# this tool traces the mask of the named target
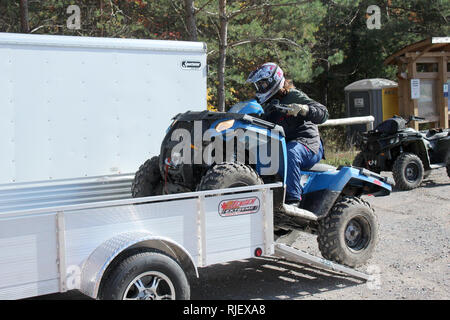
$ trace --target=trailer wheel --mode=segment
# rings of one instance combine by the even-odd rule
[[[410,190],[415,188],[419,186],[422,181],[424,177],[424,170],[422,162],[418,156],[414,154],[410,153],[403,153],[398,156],[393,165],[392,173],[396,184],[396,187],[401,190]]]
[[[241,163],[221,163],[210,168],[202,178],[197,188],[199,190],[213,190],[229,188],[264,184],[263,182],[257,173],[250,167]]]
[[[361,265],[368,261],[372,255],[377,242],[378,228],[378,222],[375,214],[373,210],[367,202],[357,197],[343,197],[335,203],[328,216],[319,221],[318,234],[318,245],[323,257],[330,260],[352,267]]]
[[[190,289],[186,275],[178,263],[174,260],[166,255],[156,252],[141,252],[125,259],[119,263],[110,271],[102,284],[100,296],[101,300],[186,300],[190,298]]]
[[[140,167],[136,173],[131,187],[132,197],[141,197],[157,195],[162,195],[162,180],[159,168],[159,156],[155,156],[148,160],[143,164]]]

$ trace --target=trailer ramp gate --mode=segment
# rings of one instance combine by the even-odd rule
[[[331,271],[339,272],[353,277],[359,279],[367,281],[372,277],[370,275],[356,270],[319,257],[314,256],[303,251],[281,243],[276,243],[274,246],[274,256],[279,258],[283,258],[290,261],[315,267]]]

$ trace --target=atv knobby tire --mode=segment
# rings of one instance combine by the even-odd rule
[[[250,167],[241,163],[220,163],[209,169],[202,178],[196,190],[213,190],[237,187],[256,185],[263,184],[262,180],[256,172]]]
[[[418,187],[423,180],[424,176],[424,168],[422,162],[418,156],[414,154],[410,153],[403,153],[398,156],[393,165],[392,173],[396,184],[396,187],[401,190],[410,190]]]
[[[148,160],[143,164],[140,167],[136,173],[131,187],[132,195],[134,197],[143,197],[157,195],[162,195],[162,179],[159,168],[159,156],[155,156]]]
[[[319,221],[317,242],[323,257],[329,260],[352,267],[356,267],[365,263],[370,259],[376,246],[378,238],[378,222],[375,214],[368,202],[356,197],[343,197],[335,203],[328,216]]]

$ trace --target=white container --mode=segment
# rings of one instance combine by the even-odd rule
[[[0,33],[0,184],[97,176],[135,172],[146,159],[159,154],[160,144],[173,116],[181,112],[206,109],[206,44],[197,42],[121,39]]]

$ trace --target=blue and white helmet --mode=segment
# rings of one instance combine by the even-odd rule
[[[249,82],[254,84],[256,88],[256,97],[261,105],[265,102],[281,89],[284,85],[285,80],[283,71],[278,65],[274,63],[269,62],[262,65],[252,72],[250,74],[246,82]]]

